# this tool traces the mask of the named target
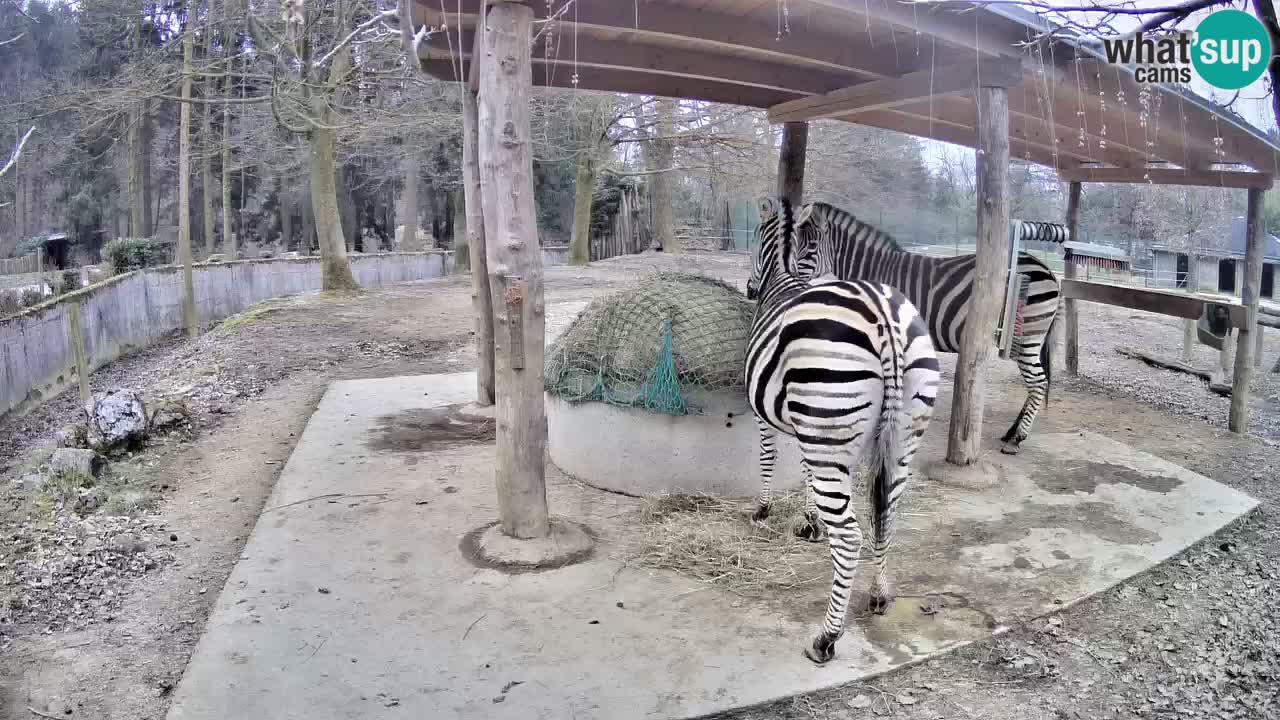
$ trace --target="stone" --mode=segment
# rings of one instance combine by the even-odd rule
[[[95,393],[89,415],[89,427],[95,436],[95,445],[102,450],[109,450],[128,444],[138,443],[146,437],[148,415],[141,394],[131,389],[116,389],[101,393]]]
[[[219,263],[224,262],[224,255],[219,253],[209,255],[205,260],[205,263]]]
[[[12,481],[12,484],[17,488],[32,492],[38,492],[45,486],[46,479],[42,473],[37,472],[25,475]]]
[[[78,515],[86,515],[94,512],[103,505],[105,500],[104,493],[97,487],[80,489],[74,508]]]
[[[146,550],[146,543],[136,535],[132,533],[122,533],[112,537],[109,542],[110,549],[123,554],[132,554]]]
[[[76,448],[57,448],[50,459],[50,465],[55,473],[75,476],[90,479],[96,478],[100,472],[105,461],[95,450]]]
[[[180,426],[184,426],[190,423],[191,412],[185,401],[181,399],[167,399],[161,401],[158,405],[150,410],[149,432],[161,431]]]
[[[65,426],[55,434],[55,440],[58,447],[73,448],[87,448],[89,445],[89,427],[84,423],[72,423]]]

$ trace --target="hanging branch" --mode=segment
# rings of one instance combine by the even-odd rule
[[[21,154],[26,143],[35,130],[35,126],[32,126],[24,135],[18,143],[9,160],[0,170],[0,177],[6,175],[16,164]]]
[[[0,41],[0,47],[2,47],[18,41],[27,35],[25,31],[13,37],[2,41]]]

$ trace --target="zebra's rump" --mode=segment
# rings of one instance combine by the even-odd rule
[[[853,420],[878,416],[889,385],[896,384],[900,368],[912,361],[899,357],[902,350],[927,332],[907,298],[889,286],[859,282],[834,282],[813,286],[791,299],[771,318],[770,326],[755,333],[748,349],[747,377],[752,409],[774,429],[814,442],[841,444],[864,431]]]

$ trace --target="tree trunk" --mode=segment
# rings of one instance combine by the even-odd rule
[[[194,28],[188,28],[183,37],[183,79],[181,91],[179,142],[179,195],[177,204],[178,220],[178,247],[179,261],[183,267],[183,294],[182,307],[184,324],[188,338],[197,335],[197,321],[194,297],[192,259],[191,216],[190,210],[191,200],[190,166],[191,162],[191,130],[192,60],[194,41]],[[192,8],[188,2],[188,12]]]
[[[281,224],[281,252],[287,252],[293,250],[293,215],[294,209],[292,201],[285,198],[284,194],[281,194],[279,200],[279,208]]]
[[[299,202],[301,212],[302,228],[302,235],[299,242],[299,250],[304,255],[311,255],[316,247],[315,238],[315,228],[314,213],[311,207],[309,192],[305,200]]]
[[[478,158],[477,93],[467,85],[463,87],[463,154],[464,208],[467,216],[465,224],[472,282],[472,298],[476,329],[477,375],[477,401],[482,407],[495,404],[494,316],[487,260],[487,241],[485,232]],[[478,57],[483,35],[477,32],[474,57]]]
[[[454,272],[461,273],[469,271],[470,267],[469,245],[467,238],[466,202],[460,197],[454,203],[454,218],[453,222],[454,240],[452,251]]]
[[[206,257],[215,252],[214,210],[213,197],[214,189],[212,176],[211,155],[215,146],[212,140],[212,104],[205,104],[203,110],[201,136],[201,178],[202,200],[202,219],[204,254]],[[205,86],[205,97],[211,97],[212,81],[208,81]]]
[[[682,252],[674,235],[673,190],[673,178],[670,169],[673,165],[673,142],[671,137],[674,133],[674,101],[660,98],[656,103],[656,135],[650,142],[652,149],[650,156],[650,199],[653,209],[654,226],[653,231],[656,239],[665,252],[675,254]]]
[[[143,150],[142,113],[135,107],[128,115],[127,149],[127,190],[130,214],[130,222],[129,233],[131,237],[140,238],[146,236],[146,213],[142,183],[142,158]]]
[[[530,119],[532,10],[528,5],[499,1],[489,8],[483,35],[484,45],[479,72],[479,164],[485,228],[492,241],[486,243],[495,325],[495,352],[497,387],[495,472],[501,529],[506,535],[517,538],[541,538],[550,535],[545,479],[546,420],[543,394],[545,310],[533,188]]]
[[[326,127],[318,127],[309,132],[311,197],[322,268],[322,291],[346,291],[359,288],[349,266],[338,203],[336,181],[336,132]],[[332,126],[334,119],[325,115],[322,123]]]
[[[233,227],[232,208],[232,185],[231,164],[232,160],[231,143],[231,106],[229,102],[224,107],[223,113],[221,154],[222,192],[221,208],[223,251],[225,261],[236,260],[236,241]],[[232,96],[232,82],[230,76],[225,81],[224,98],[230,100]]]
[[[417,233],[419,212],[418,207],[419,166],[420,153],[415,150],[407,154],[404,164],[404,187],[402,197],[403,233],[401,237],[401,247],[396,249],[411,250],[418,250]]]
[[[598,175],[598,166],[599,146],[589,146],[581,148],[577,164],[577,173],[575,182],[574,221],[571,234],[569,263],[573,265],[587,265],[590,260],[590,225],[594,186]]]
[[[140,189],[142,196],[143,217],[142,232],[142,237],[153,237],[155,226],[153,220],[159,204],[153,200],[152,167],[152,147],[155,141],[150,109],[150,100],[143,101],[141,121],[141,170]]]

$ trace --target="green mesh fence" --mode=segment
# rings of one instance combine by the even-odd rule
[[[754,308],[739,291],[726,283],[700,275],[681,273],[655,273],[626,289],[592,302],[573,322],[557,342],[548,349],[545,367],[545,390],[572,402],[597,401],[677,416],[698,413],[698,391],[742,390],[742,367]]]

